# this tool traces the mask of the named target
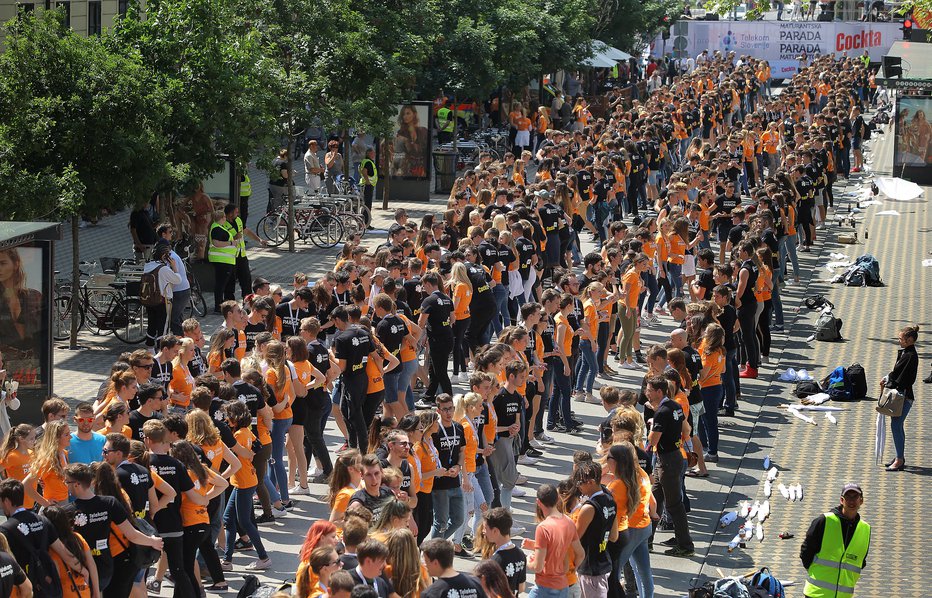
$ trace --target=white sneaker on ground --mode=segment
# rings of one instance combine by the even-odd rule
[[[521,488],[516,486],[513,490],[512,492],[512,496],[515,497],[522,497],[526,496],[526,492],[525,490]],[[515,534],[514,527],[512,531],[513,536]]]
[[[273,506],[271,509],[272,514],[275,518],[279,518],[283,517],[287,515],[287,511],[283,509],[279,509]]]
[[[544,431],[535,436],[535,439],[540,442],[548,444],[554,442],[554,439],[548,435]]]
[[[289,490],[289,496],[294,495],[309,495],[309,488],[300,486],[301,485],[296,485],[295,487]]]
[[[271,565],[271,561],[269,557],[264,559],[259,559],[249,564],[245,567],[247,570],[251,570],[255,571],[268,569]]]
[[[528,530],[523,526],[517,526],[513,525],[511,528],[511,533],[512,537],[524,535]]]
[[[593,393],[587,393],[586,397],[584,398],[584,402],[590,404],[602,404],[602,401],[600,397],[596,397]]]
[[[545,448],[543,443],[538,440],[535,438],[530,440],[529,441],[529,445],[533,448],[538,450],[542,450]]]
[[[517,460],[517,464],[528,465],[532,465],[536,464],[539,460],[525,454],[519,456]]]
[[[516,485],[523,485],[528,483],[528,480],[526,476],[519,474],[516,479]]]

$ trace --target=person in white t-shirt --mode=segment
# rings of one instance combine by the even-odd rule
[[[316,191],[320,188],[321,182],[321,176],[324,170],[321,166],[317,153],[319,148],[317,140],[312,139],[308,143],[308,149],[304,155],[305,181],[310,191]]]

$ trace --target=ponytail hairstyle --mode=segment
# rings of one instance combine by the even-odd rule
[[[66,548],[78,560],[82,567],[87,568],[86,555],[82,543],[73,527],[73,520],[76,513],[76,508],[72,505],[68,504],[63,506],[55,505],[43,509],[43,515],[51,522],[55,529],[59,538]]]
[[[397,427],[397,419],[391,416],[384,415],[380,416],[375,416],[369,426],[367,453],[375,453],[378,448],[383,445],[385,435],[389,432]]]
[[[686,359],[685,354],[682,350],[675,348],[671,348],[667,350],[667,359],[669,363],[679,375],[681,379],[681,386],[685,389],[692,388],[692,377],[686,365]]]
[[[275,388],[275,392],[282,392],[290,378],[290,373],[285,360],[285,347],[281,342],[273,340],[269,342],[266,348],[265,356],[269,369],[275,371],[277,378]]]
[[[34,431],[34,427],[28,424],[19,424],[10,429],[0,446],[0,461],[5,461],[12,450],[16,449],[20,441],[24,440]]]
[[[905,339],[912,340],[914,344],[918,339],[919,325],[914,325],[906,326],[901,329],[900,334],[904,336]]]
[[[719,324],[713,323],[707,326],[703,334],[703,342],[705,347],[704,352],[707,355],[716,351],[724,348],[725,333],[723,328]]]
[[[180,440],[173,443],[170,448],[170,456],[178,460],[189,470],[193,473],[202,487],[206,486],[208,479],[207,471],[195,452],[192,443],[186,440]]]

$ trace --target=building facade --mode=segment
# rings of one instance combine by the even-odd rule
[[[115,18],[119,15],[125,15],[134,0],[33,0],[29,1],[13,0],[0,0],[0,23],[4,23],[15,17],[22,12],[48,9],[61,8],[65,13],[66,23],[77,33],[83,35],[100,35],[103,30],[112,26]],[[144,9],[144,0],[139,5]]]

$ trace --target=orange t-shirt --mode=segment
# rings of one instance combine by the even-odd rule
[[[710,228],[710,218],[712,206],[705,204],[700,204],[699,226],[702,231],[708,232]]]
[[[240,469],[231,476],[231,484],[236,488],[250,488],[258,485],[258,481],[255,469],[252,462],[252,457],[248,458],[237,455],[241,463]],[[251,451],[252,449],[252,444],[256,437],[248,427],[237,430],[233,435],[239,445],[244,447]]]
[[[182,496],[180,511],[183,527],[187,527],[209,523],[209,518],[206,505],[197,505],[184,493]],[[188,474],[194,484],[194,491],[201,496],[206,496],[212,486],[210,483],[202,485],[191,470],[188,470]]]
[[[775,154],[777,151],[777,145],[779,141],[778,132],[767,130],[761,136],[764,151],[769,154]]]
[[[591,342],[597,343],[599,319],[596,306],[594,304],[591,299],[587,299],[584,303],[584,318],[588,325],[591,336]]]
[[[628,529],[627,503],[628,499],[628,492],[627,487],[622,480],[615,478],[609,483],[607,487],[615,501],[617,509],[617,523],[618,531],[622,532]]]
[[[132,439],[132,429],[128,426],[124,425],[118,432],[128,439]],[[105,436],[116,431],[112,429],[112,428],[108,422],[103,428],[99,430],[99,433]]]
[[[421,485],[421,465],[416,455],[409,453],[407,460],[410,467],[410,494],[416,494]]]
[[[173,367],[172,373],[172,377],[169,383],[169,389],[170,393],[177,393],[187,397],[179,400],[172,399],[170,404],[187,408],[190,403],[190,397],[194,383],[194,379],[186,365],[180,362],[178,366]]]
[[[765,265],[761,265],[760,271],[756,285],[755,292],[755,296],[758,302],[763,302],[772,298],[772,290],[768,290],[764,285],[772,279],[772,269]]]
[[[669,263],[682,265],[685,260],[686,243],[678,233],[672,233],[669,238],[669,252],[667,260]]]
[[[538,571],[535,576],[535,582],[539,587],[560,590],[569,586],[567,556],[571,551],[571,547],[577,536],[576,528],[573,520],[567,516],[555,518],[547,518],[538,525],[535,532],[535,546],[546,547],[546,554],[543,563],[537,563]]]
[[[787,235],[793,235],[797,234],[796,225],[796,209],[794,204],[788,204],[787,207],[786,230]]]
[[[638,476],[641,489],[640,495],[641,499],[634,513],[628,517],[628,527],[634,529],[641,529],[651,525],[649,506],[651,495],[651,483],[650,476],[642,469],[638,467]]]
[[[516,130],[521,131],[529,131],[531,127],[532,123],[530,119],[525,116],[523,116],[516,119],[515,122]]]
[[[429,493],[433,490],[434,477],[427,478],[424,474],[432,472],[439,467],[439,455],[437,455],[435,450],[431,450],[431,446],[428,446],[427,441],[418,442],[415,448],[416,454],[421,464],[421,470],[422,476],[420,484],[419,492],[425,493]]]
[[[367,394],[370,394],[382,391],[385,389],[383,374],[380,367],[381,363],[381,359],[368,359],[365,366],[366,374],[368,378],[367,389]]]
[[[468,416],[464,416],[460,421],[464,431],[465,440],[464,455],[464,471],[467,473],[474,473],[476,470],[476,457],[478,449],[478,438],[477,433],[473,426],[470,422]]]
[[[338,513],[344,513],[348,506],[351,498],[358,488],[351,486],[347,486],[338,491],[338,492],[334,499],[332,510]]]
[[[22,453],[13,448],[8,454],[5,460],[0,463],[0,469],[5,470],[5,477],[23,481],[29,473],[33,456],[33,451],[29,449],[26,453]],[[32,509],[35,501],[25,494],[23,506],[27,509]]]
[[[656,245],[656,254],[659,262],[664,263],[668,261],[669,247],[669,240],[664,237],[662,233],[658,232],[655,239]]]
[[[628,290],[624,300],[625,306],[632,309],[637,309],[639,296],[643,285],[643,281],[639,273],[635,267],[631,267],[622,277],[622,284],[627,286]]]
[[[557,331],[562,328],[563,330],[563,352],[568,358],[572,355],[573,334],[573,330],[566,316],[561,313],[557,313],[554,318],[555,324],[554,341],[556,341],[557,335]]]
[[[456,321],[462,320],[470,318],[470,312],[469,307],[473,291],[470,286],[463,283],[456,283],[453,292],[453,299],[455,306],[454,315]]]
[[[293,384],[299,384],[306,388],[308,384],[310,384],[313,379],[312,370],[312,366],[308,360],[293,362],[293,365],[298,376],[298,380]]]
[[[81,573],[67,567],[59,555],[53,550],[49,550],[50,555],[57,568],[61,582],[62,590],[62,598],[90,598],[92,591],[87,581]],[[80,533],[75,532],[75,535],[83,550],[89,550],[89,546]]]
[[[402,363],[406,363],[416,358],[417,354],[415,348],[405,341],[403,341],[400,349],[399,358]],[[404,315],[398,312],[397,316],[402,319],[408,328],[409,333],[413,330],[413,323]]]
[[[291,404],[294,399],[293,391],[287,381],[280,390],[277,385],[278,381],[278,374],[275,370],[270,368],[265,375],[265,380],[273,390],[275,396],[276,404],[284,402],[288,405],[277,413],[273,413],[273,420],[281,420],[291,418],[293,415]],[[290,377],[290,369],[286,364],[285,371],[285,375]]]
[[[642,251],[652,260],[656,257],[657,245],[654,241],[647,240],[649,241],[644,242],[642,246]]]
[[[68,500],[69,492],[67,487],[64,482],[64,478],[52,469],[45,469],[36,473],[43,486],[43,491],[42,496],[47,500],[59,502],[63,502]],[[60,454],[62,469],[69,463],[64,453]]]
[[[219,438],[213,445],[203,444],[199,445],[210,465],[211,469],[219,473],[223,460],[223,450],[224,444]]]
[[[704,378],[700,378],[699,383],[700,388],[706,388],[722,384],[721,377],[725,368],[725,357],[724,352],[721,348],[708,353],[704,342],[700,343],[699,352],[702,358],[703,366],[709,368],[708,375]]]

